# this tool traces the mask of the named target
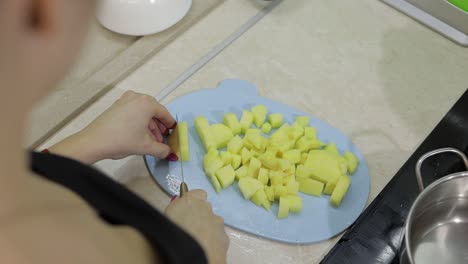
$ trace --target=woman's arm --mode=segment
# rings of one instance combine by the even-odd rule
[[[78,160],[87,164],[92,164],[101,160],[108,159],[120,159],[132,155],[143,155],[147,154],[162,158],[166,158],[172,161],[179,159],[167,145],[163,143],[163,136],[167,135],[170,129],[176,127],[176,122],[167,109],[156,101],[153,97],[146,95],[128,91],[106,111],[83,130],[71,136],[49,148],[49,152]]]

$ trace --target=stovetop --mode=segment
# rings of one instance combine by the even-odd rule
[[[325,264],[372,263],[398,264],[402,237],[404,233],[405,221],[412,204],[419,193],[415,176],[415,166],[418,159],[424,154],[432,150],[444,147],[453,147],[468,153],[468,89],[453,107],[386,186],[321,262]],[[452,155],[442,155],[427,160],[422,171],[426,178],[426,182],[430,183],[443,176],[465,170],[462,162]]]

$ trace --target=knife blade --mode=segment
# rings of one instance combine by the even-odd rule
[[[180,165],[180,173],[182,180],[179,190],[179,196],[182,197],[184,196],[187,191],[188,193],[188,187],[185,181],[184,171],[183,168],[183,162],[181,158],[180,156],[178,161]],[[180,135],[177,135],[177,139],[179,148],[180,150]],[[178,125],[179,123],[179,119],[177,114],[176,116],[176,121]]]

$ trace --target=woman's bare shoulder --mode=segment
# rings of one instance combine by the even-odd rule
[[[84,201],[69,191],[57,185],[41,182],[32,184],[36,190],[26,193],[30,195],[21,199],[30,201],[18,205],[17,209],[7,212],[0,212],[0,263],[110,263],[114,264],[123,263],[155,263],[152,250],[142,235],[132,228],[115,227],[106,223],[99,218],[92,208],[88,207]],[[33,199],[32,195],[40,195]]]

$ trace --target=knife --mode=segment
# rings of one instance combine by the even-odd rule
[[[188,192],[188,187],[185,181],[185,179],[183,167],[183,163],[181,158],[180,156],[178,161],[180,164],[180,172],[182,180],[179,191],[179,196],[182,197]],[[180,150],[180,137],[181,136],[177,135],[178,145]],[[178,125],[179,123],[178,114],[177,116],[176,114],[176,121]]]

